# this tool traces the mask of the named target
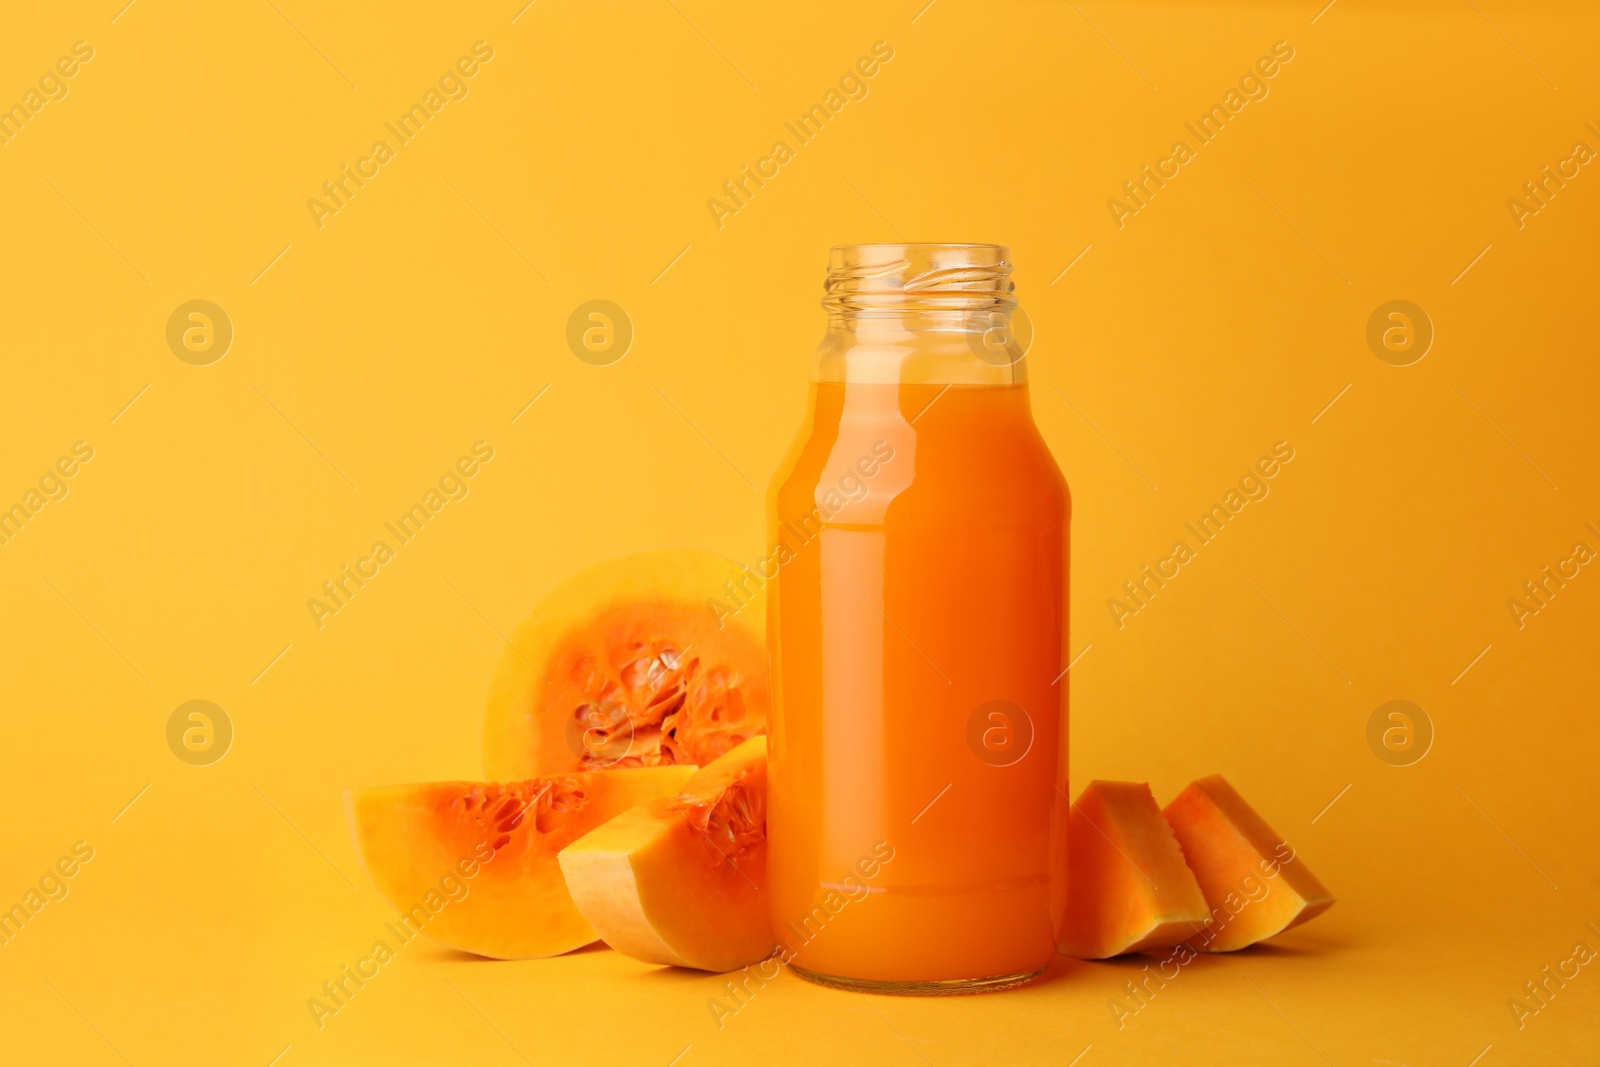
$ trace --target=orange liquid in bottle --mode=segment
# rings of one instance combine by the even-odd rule
[[[807,978],[921,992],[1005,986],[1043,970],[1054,957],[1065,895],[1066,735],[1066,585],[1070,500],[1065,482],[1031,419],[1027,386],[823,380],[814,384],[808,428],[772,487],[773,537],[782,563],[768,590],[774,690],[768,813],[771,916],[777,938]]]

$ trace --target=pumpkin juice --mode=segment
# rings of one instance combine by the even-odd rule
[[[1033,422],[1020,358],[982,359],[964,313],[922,307],[944,290],[960,310],[1010,291],[1003,248],[978,246],[858,246],[835,251],[829,338],[820,354],[807,423],[771,491],[773,536],[781,566],[767,589],[773,675],[768,806],[770,913],[775,936],[800,975],[829,984],[914,993],[964,992],[1016,984],[1046,968],[1056,951],[1065,899],[1065,612],[1069,500],[1066,486]],[[903,280],[883,263],[899,255]]]

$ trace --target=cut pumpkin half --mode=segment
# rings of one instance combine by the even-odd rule
[[[768,701],[764,594],[760,577],[724,558],[695,549],[652,550],[599,563],[562,582],[548,593],[516,631],[493,678],[484,727],[483,746],[486,777],[503,781],[580,771],[678,764],[705,765],[766,728]]]

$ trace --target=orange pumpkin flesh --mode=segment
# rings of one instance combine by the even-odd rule
[[[694,774],[676,797],[648,802],[597,828],[559,853],[560,865],[577,908],[611,947],[641,961],[723,972],[769,957],[776,944],[769,924],[766,888],[766,738],[753,738]]]
[[[484,729],[485,776],[504,781],[578,771],[678,764],[705,765],[766,728],[768,695],[764,597],[757,578],[732,562],[702,551],[678,549],[645,552],[600,563],[566,580],[545,596],[515,633],[493,679]]]
[[[1073,804],[1069,820],[1069,862],[1068,911],[1061,944],[1062,953],[1086,959],[1105,959],[1119,954],[1172,947],[1195,934],[1207,918],[1206,902],[1173,833],[1146,783],[1091,781]]]
[[[1216,774],[1193,782],[1163,810],[1211,908],[1203,933],[1190,940],[1191,947],[1205,951],[1231,951],[1256,943],[1319,915],[1335,902],[1335,898],[1284,841],[1223,777]]]
[[[581,773],[501,784],[458,781],[379,787],[346,794],[347,809],[359,854],[382,895],[401,912],[397,923],[407,938],[419,930],[448,945],[480,955],[504,959],[539,957],[567,952],[596,940],[596,934],[573,904],[562,877],[556,853],[594,827],[644,801],[674,794],[694,772],[690,767],[663,767],[621,771]]]

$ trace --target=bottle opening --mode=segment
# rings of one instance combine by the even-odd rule
[[[1017,306],[1011,274],[1010,249],[1003,245],[954,243],[847,244],[830,248],[828,273],[823,306],[833,312],[908,311],[949,311],[966,312],[993,309],[1008,311]]]

